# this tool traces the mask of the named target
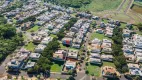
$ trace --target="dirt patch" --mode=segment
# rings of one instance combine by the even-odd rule
[[[138,13],[141,13],[142,15],[142,6],[141,6],[134,4],[133,3],[132,10]]]

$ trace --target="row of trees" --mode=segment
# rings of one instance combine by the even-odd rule
[[[118,27],[114,29],[114,34],[112,38],[113,42],[114,40],[113,48],[112,46],[113,51],[112,55],[114,56],[114,63],[118,71],[122,72],[123,73],[127,72],[128,70],[128,69],[125,57],[124,57],[122,49],[123,44],[122,43],[123,38],[122,37],[122,29]]]
[[[17,29],[13,26],[9,24],[5,24],[5,20],[3,16],[1,14],[0,19],[0,61],[1,61],[6,58],[7,55],[11,53],[16,49],[18,45],[22,44],[23,40],[22,35],[21,36],[19,32],[17,35],[16,30]]]
[[[92,0],[43,0],[46,2],[50,2],[54,4],[55,4],[59,5],[57,4],[65,6],[66,7],[70,7],[79,8],[84,5],[86,5],[90,3],[91,3]]]

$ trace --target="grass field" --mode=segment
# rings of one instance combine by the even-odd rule
[[[29,43],[28,44],[24,46],[27,50],[34,51],[35,47],[35,45],[31,42]]]
[[[50,72],[61,72],[64,62],[52,61],[53,62],[50,70],[52,71]]]
[[[107,37],[103,34],[100,34],[95,32],[91,34],[91,40],[94,40],[92,39],[97,38],[101,40],[106,39],[111,39]]]
[[[133,11],[137,12],[142,14],[142,5],[140,6],[136,4],[134,4],[134,6],[132,8]]]
[[[95,65],[89,64],[87,67],[88,72],[89,70],[89,75],[95,74],[94,75],[94,76],[99,77],[101,72],[101,68],[100,67]]]
[[[110,62],[107,62],[103,61],[103,66],[108,66],[115,67],[114,63]]]
[[[100,77],[101,75],[101,67],[106,66],[110,66],[115,68],[115,67],[114,63],[110,62],[107,62],[103,61],[103,65],[100,67],[92,64],[88,64],[88,66],[86,67],[89,73],[89,75],[95,74],[93,75],[96,77]]]
[[[82,6],[80,9],[80,10],[85,11],[90,11],[94,12],[95,11],[96,12],[97,11],[110,10],[115,9],[121,4],[122,0],[91,0],[93,1],[89,4],[85,6]]]
[[[30,32],[34,32],[38,30],[39,28],[39,26],[34,26],[34,27],[26,31]]]
[[[64,65],[54,64],[51,66],[51,72],[61,72],[61,70],[63,66]]]

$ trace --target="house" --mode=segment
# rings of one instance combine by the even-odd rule
[[[120,76],[120,73],[118,71],[117,72],[115,68],[109,66],[106,66],[102,67],[102,76],[105,77],[111,78],[115,78]]]
[[[68,53],[68,58],[77,59],[78,59],[78,57],[79,51],[77,50],[69,50]]]
[[[7,63],[8,69],[11,70],[18,71],[20,68],[22,64],[22,62],[15,59],[11,60],[11,61]]]
[[[102,63],[101,59],[97,58],[94,58],[90,57],[89,60],[90,63],[93,64],[102,65]]]
[[[104,32],[104,30],[102,29],[96,29],[96,33],[103,34]]]
[[[38,21],[36,24],[39,26],[43,26],[45,22],[46,21]]]
[[[43,38],[43,41],[42,39],[41,44],[46,45],[51,41],[53,40],[53,37],[49,37],[51,36]]]
[[[68,60],[69,61],[66,61],[63,67],[62,72],[63,73],[68,73],[68,71],[72,71],[75,70],[77,65],[76,62]]]
[[[33,43],[40,43],[42,39],[42,36],[36,35],[32,37],[33,41]]]
[[[124,44],[122,50],[127,53],[132,54],[134,54],[133,50],[134,52],[134,48],[131,46],[126,44],[125,46]]]
[[[105,23],[101,22],[100,26],[101,28],[105,28],[106,27]]]
[[[71,32],[71,31],[67,33],[66,33],[65,37],[72,38],[74,37],[75,33],[76,32]]]
[[[61,30],[57,29],[53,29],[52,32],[52,34],[56,34]]]
[[[97,38],[94,38],[91,43],[94,44],[99,43],[97,44],[101,44],[101,40]]]
[[[100,59],[101,58],[100,54],[95,53],[91,53],[90,56],[90,58],[99,58]]]
[[[103,42],[101,46],[101,48],[111,48],[112,44],[110,43]]]
[[[52,30],[56,27],[52,24],[47,24],[49,25],[46,25],[49,30]]]
[[[100,53],[101,51],[101,49],[100,44],[91,44],[91,52],[94,53]]]
[[[38,60],[40,58],[41,54],[37,53],[31,53],[29,57],[31,60]]]
[[[77,33],[79,30],[77,27],[72,27],[69,29],[73,32]]]
[[[142,76],[142,70],[141,72],[140,68],[138,64],[134,64],[130,63],[126,65],[128,66],[130,75],[135,76]]]
[[[137,34],[135,34],[132,36],[133,42],[134,40],[134,45],[132,45],[136,48],[142,49],[142,36]]]
[[[44,50],[46,46],[45,45],[39,44],[35,49],[36,54],[37,53],[40,53]]]
[[[102,48],[102,52],[105,53],[112,53],[112,48]]]
[[[80,49],[81,45],[79,44],[74,44],[73,42],[72,46],[73,48]]]
[[[115,25],[120,26],[120,24],[121,26],[120,21],[116,21],[115,24]]]
[[[127,65],[129,69],[139,69],[140,68],[138,64],[128,63]]]
[[[28,61],[25,67],[25,69],[33,68],[34,67],[36,63],[34,62]]]
[[[109,22],[107,23],[111,24],[115,24],[115,20],[111,20],[113,19],[109,20]]]
[[[122,36],[125,37],[131,37],[131,33],[132,31],[127,29],[123,29],[123,33]]]
[[[67,56],[67,51],[63,50],[58,50],[54,53],[53,54],[53,60],[61,61],[65,61],[65,60]]]
[[[38,32],[37,35],[40,36],[45,37],[49,35],[46,31],[47,30],[42,30]]]
[[[134,54],[132,54],[124,52],[124,56],[125,56],[127,62],[134,62],[135,61],[135,57]]]
[[[99,20],[101,18],[97,16],[93,16],[92,19],[97,20]]]
[[[105,30],[105,36],[110,37],[114,36],[113,35],[113,29],[115,28],[112,28],[108,26],[107,26]]]
[[[101,54],[101,59],[104,61],[113,61],[113,56],[111,55],[107,55],[103,54],[102,56]]]
[[[21,26],[21,30],[25,31],[33,27],[34,27],[34,23],[32,22],[25,22],[27,23],[23,23]]]
[[[90,18],[92,17],[92,14],[87,13],[83,12],[79,12],[78,14],[77,12],[77,16],[81,17]]]
[[[112,43],[112,41],[107,39],[103,39],[103,43]]]
[[[136,56],[136,61],[135,62],[137,63],[141,63],[142,61],[142,57],[140,56]]]
[[[65,45],[71,46],[72,44],[72,38],[66,38],[66,37],[62,39],[62,44]]]

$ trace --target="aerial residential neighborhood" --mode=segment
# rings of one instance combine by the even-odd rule
[[[82,0],[1,0],[0,3],[0,80],[142,80],[142,1],[140,0]]]

